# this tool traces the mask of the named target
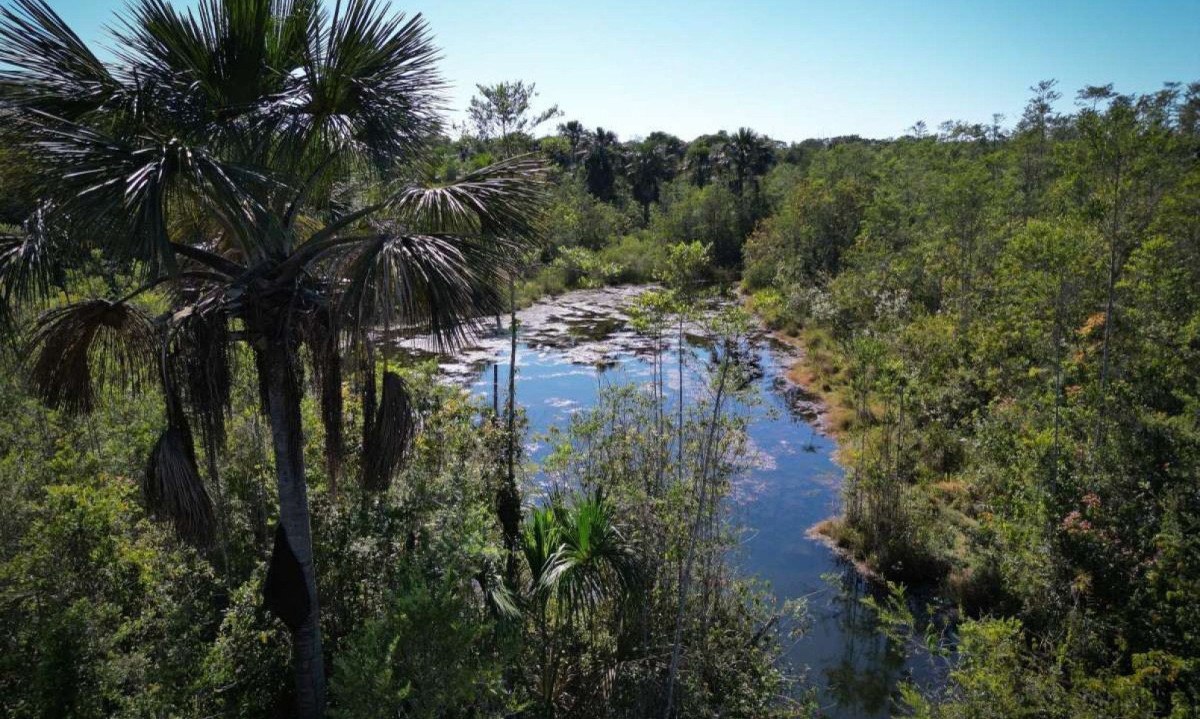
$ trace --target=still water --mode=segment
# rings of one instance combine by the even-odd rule
[[[908,678],[924,684],[932,675],[926,659],[906,661],[893,652],[860,598],[872,588],[826,546],[805,536],[808,529],[821,520],[838,513],[842,471],[833,458],[837,443],[821,432],[814,405],[783,377],[794,358],[787,348],[760,332],[750,339],[760,401],[747,408],[753,459],[750,468],[735,480],[727,509],[744,536],[734,559],[739,572],[765,580],[780,602],[804,597],[808,610],[807,628],[786,652],[790,668],[818,689],[823,715],[838,719],[888,717],[897,683]],[[540,303],[518,314],[517,397],[529,420],[528,458],[538,463],[550,448],[538,440],[553,426],[565,428],[572,414],[593,406],[603,386],[651,381],[650,343],[629,328],[624,309],[643,288],[627,287],[573,292]],[[451,357],[440,358],[442,373],[491,403],[497,378],[502,402],[507,385],[509,353],[506,329]],[[684,361],[696,366],[707,353],[689,342]],[[696,373],[685,373],[685,394],[695,390]],[[672,348],[665,366],[674,368],[676,348]],[[692,342],[703,342],[699,329],[693,327]]]

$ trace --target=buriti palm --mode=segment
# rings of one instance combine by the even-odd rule
[[[354,372],[366,396],[363,479],[370,487],[387,486],[412,434],[403,382],[389,374],[376,401],[376,370],[365,349],[372,327],[417,327],[445,343],[461,338],[467,323],[498,310],[512,261],[532,236],[531,221],[541,190],[541,168],[526,159],[507,160],[436,187],[424,182],[423,150],[440,125],[436,51],[421,17],[405,19],[372,0],[353,0],[330,7],[301,0],[204,0],[191,12],[179,12],[162,0],[137,1],[116,30],[116,53],[101,61],[43,1],[18,0],[2,13],[0,56],[5,134],[29,161],[41,204],[24,231],[3,238],[0,273],[8,320],[30,319],[30,375],[38,394],[51,406],[74,412],[91,411],[107,384],[162,393],[167,424],[153,451],[144,489],[152,510],[197,544],[207,544],[219,523],[197,461],[191,429],[195,427],[209,465],[223,444],[235,342],[251,348],[273,443],[279,502],[275,550],[266,584],[268,604],[291,628],[298,711],[307,718],[324,711],[324,674],[304,460],[301,400],[306,391],[319,392],[329,476],[336,479],[343,453],[343,381]],[[65,266],[104,278],[102,294],[63,300],[58,279]]]

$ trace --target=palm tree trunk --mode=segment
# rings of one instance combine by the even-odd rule
[[[1110,359],[1109,354],[1109,348],[1116,301],[1116,281],[1118,268],[1116,240],[1115,236],[1110,242],[1110,248],[1104,319],[1104,328],[1102,338],[1101,364],[1099,382],[1099,394],[1100,410],[1097,414],[1095,445],[1097,453],[1103,441],[1107,407],[1108,376]]]
[[[266,361],[269,414],[276,466],[279,500],[279,521],[286,533],[288,543],[301,569],[309,602],[309,613],[302,623],[292,631],[293,663],[296,694],[296,715],[302,719],[318,719],[325,714],[325,681],[309,509],[303,457],[303,439],[300,406],[300,388],[296,372],[297,359],[284,340],[271,340]]]

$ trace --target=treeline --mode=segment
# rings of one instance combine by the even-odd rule
[[[734,280],[741,265],[743,241],[770,211],[773,187],[770,173],[778,164],[796,165],[827,141],[811,141],[790,146],[747,128],[700,136],[688,142],[666,132],[651,132],[643,138],[624,140],[602,127],[590,128],[575,120],[559,123],[551,133],[535,138],[535,132],[562,115],[555,106],[539,112],[534,109],[537,93],[534,85],[517,81],[479,87],[458,140],[442,136],[439,177],[453,178],[496,159],[526,153],[543,156],[551,167],[551,196],[541,221],[544,249],[527,262],[522,296],[525,300],[578,287],[652,281],[666,272],[670,245],[695,242],[709,245],[713,274]]]
[[[920,716],[1193,716],[1200,703],[1200,441],[1200,83],[1142,95],[1117,94],[1110,86],[1085,88],[1068,115],[1055,112],[1060,95],[1053,82],[1043,82],[1013,129],[948,122],[933,134],[924,127],[888,143],[849,142],[817,150],[769,175],[772,211],[746,242],[744,282],[755,307],[775,325],[807,339],[807,361],[800,375],[830,400],[847,470],[844,516],[824,529],[853,554],[890,579],[935,583],[975,620],[961,626],[959,662],[944,696],[911,699]]]

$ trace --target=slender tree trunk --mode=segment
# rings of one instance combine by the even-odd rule
[[[681,657],[683,620],[687,594],[689,589],[695,556],[697,540],[705,515],[705,510],[708,500],[708,477],[725,390],[730,358],[725,357],[722,362],[711,418],[702,452],[698,478],[700,485],[697,512],[690,531],[688,547],[679,589],[676,617],[668,675],[666,701],[664,719],[670,719],[674,706],[674,690]]]
[[[683,460],[684,444],[684,315],[681,307],[678,322],[677,359],[677,371],[678,391],[677,404],[678,418],[677,465],[677,481],[682,482],[684,470]]]
[[[515,277],[510,277],[510,361],[507,404],[507,478],[510,485],[515,487],[515,456],[516,452],[515,437],[515,385],[517,354],[517,335],[518,331],[515,301]]]
[[[309,598],[309,614],[302,624],[292,632],[293,666],[296,694],[296,715],[302,719],[319,719],[325,712],[325,682],[315,569],[311,535],[310,516],[303,458],[303,438],[300,407],[300,390],[296,366],[298,359],[285,340],[271,340],[266,360],[268,400],[279,496],[279,521],[286,533],[288,543],[300,566]]]
[[[369,340],[363,343],[362,374],[363,380],[362,395],[362,445],[365,450],[371,440],[377,406],[376,395],[376,372],[374,352],[373,347]]]
[[[1116,293],[1115,288],[1118,269],[1117,265],[1118,259],[1117,255],[1116,238],[1111,239],[1106,297],[1104,329],[1102,339],[1102,351],[1100,375],[1100,409],[1097,416],[1096,436],[1095,443],[1097,452],[1103,442],[1107,405],[1107,399],[1109,364],[1109,348],[1116,303]]]
[[[1060,278],[1058,293],[1055,299],[1054,316],[1054,326],[1052,332],[1052,338],[1055,367],[1052,463],[1049,489],[1051,494],[1057,493],[1058,487],[1058,474],[1060,450],[1060,422],[1063,394],[1062,331],[1063,297],[1065,293],[1064,283]]]
[[[670,439],[666,416],[665,395],[665,354],[666,342],[665,338],[666,326],[658,326],[656,334],[656,363],[657,367],[656,404],[656,410],[658,426],[658,465],[656,480],[655,495],[659,496],[663,493],[667,480],[666,473],[670,455]]]
[[[1119,266],[1120,211],[1122,200],[1120,189],[1122,172],[1121,158],[1118,154],[1113,183],[1113,205],[1108,234],[1109,246],[1109,261],[1106,294],[1105,320],[1102,344],[1102,356],[1100,374],[1100,406],[1097,418],[1095,449],[1097,454],[1104,439],[1107,404],[1108,381],[1110,357],[1109,350],[1116,308],[1116,285]]]

